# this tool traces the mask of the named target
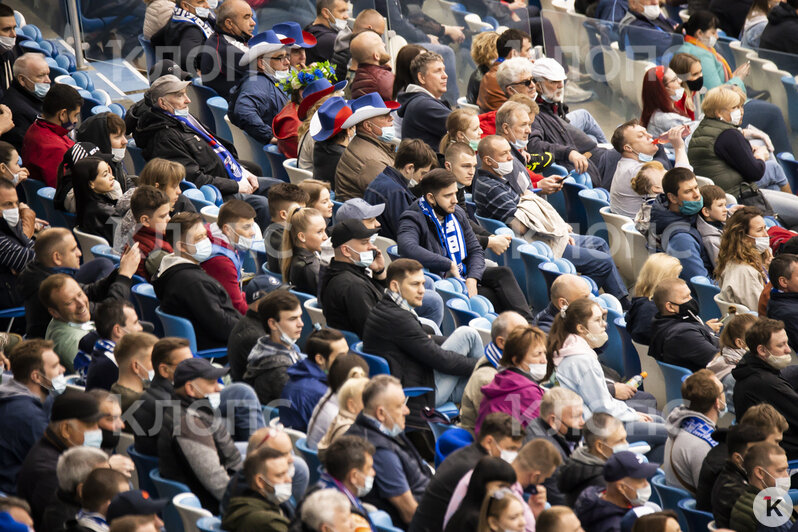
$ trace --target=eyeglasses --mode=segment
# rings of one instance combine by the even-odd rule
[[[270,58],[271,61],[284,62],[290,62],[290,58],[289,54],[286,54],[278,56],[274,56]]]
[[[509,84],[511,85],[524,85],[527,87],[531,87],[533,83],[533,78],[528,79],[517,82]]]

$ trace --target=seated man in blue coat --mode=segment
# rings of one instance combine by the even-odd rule
[[[669,48],[677,46],[682,43],[681,39],[674,34],[676,23],[663,15],[658,0],[629,0],[628,5],[629,10],[620,22],[619,27],[620,36],[619,43],[622,51],[627,43],[635,49],[635,58],[652,60],[663,56]]]
[[[449,170],[437,169],[428,173],[421,182],[422,197],[411,205],[402,215],[399,223],[398,247],[401,257],[417,259],[426,268],[438,275],[464,279],[469,297],[479,293],[491,301],[497,312],[512,310],[517,312],[531,323],[534,318],[519,286],[510,269],[506,267],[486,267],[483,250],[469,223],[466,212],[457,205],[457,180]]]
[[[347,354],[349,349],[348,344],[342,334],[336,329],[326,328],[314,331],[309,336],[305,345],[306,358],[289,367],[286,371],[288,377],[288,381],[282,391],[281,399],[286,400],[286,404],[279,407],[281,423],[287,427],[301,431],[306,433],[308,423],[316,405],[324,394],[328,391],[327,374],[335,359],[340,355]]]
[[[387,166],[368,186],[364,194],[364,198],[369,204],[374,205],[385,204],[385,209],[377,218],[380,224],[380,235],[396,241],[399,227],[399,221],[402,214],[416,199],[416,195],[411,191],[431,169],[437,167],[437,158],[434,151],[420,139],[412,138],[405,138],[400,144],[397,150],[393,166]]]
[[[290,66],[290,50],[286,45],[292,44],[295,40],[287,38],[280,39],[272,30],[268,30],[253,37],[249,42],[249,49],[239,61],[239,66],[244,67],[248,66],[249,71],[234,89],[228,114],[231,122],[243,130],[259,143],[268,144],[273,140],[272,122],[274,118],[288,102],[288,97],[277,84],[288,77]]]
[[[442,57],[434,52],[425,52],[418,55],[411,61],[410,68],[411,82],[397,98],[401,106],[398,112],[402,119],[402,138],[419,138],[426,142],[433,150],[438,150],[441,140],[446,133],[446,121],[451,111],[449,104],[440,98],[446,93],[448,79]]]

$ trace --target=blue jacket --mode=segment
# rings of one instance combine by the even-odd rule
[[[279,407],[281,423],[290,428],[306,432],[308,422],[316,405],[327,390],[327,374],[309,357],[294,364],[286,370],[289,379],[282,391],[281,399],[290,401],[289,405]]]
[[[628,11],[628,0],[600,0],[595,13],[595,18],[616,23],[620,22],[624,17]]]
[[[254,139],[264,144],[268,144],[273,138],[272,123],[275,116],[281,111],[288,101],[288,97],[276,84],[276,79],[262,72],[254,73],[250,72],[240,83],[235,90],[228,113],[232,123],[242,129]]]
[[[399,221],[402,214],[416,199],[408,187],[408,181],[394,167],[386,166],[382,173],[377,176],[369,185],[364,194],[364,199],[372,205],[385,204],[385,209],[378,219],[381,225],[380,234],[395,241],[399,230]]]
[[[401,131],[403,139],[414,138],[419,138],[429,145],[433,151],[437,153],[442,139],[446,133],[446,121],[451,111],[449,104],[444,100],[435,98],[426,91],[414,84],[410,84],[405,91],[398,95],[397,99],[401,106],[397,114],[402,118]]]
[[[646,297],[634,297],[631,301],[631,305],[626,315],[627,329],[632,339],[636,342],[646,345],[650,345],[652,334],[652,323],[657,312],[656,306],[652,300]]]
[[[400,217],[399,231],[397,240],[399,253],[403,258],[412,258],[419,261],[426,268],[433,273],[443,276],[450,270],[451,261],[443,249],[432,221],[425,216],[420,209],[417,199]],[[484,252],[471,228],[466,212],[458,206],[455,206],[455,216],[462,229],[467,254],[463,262],[466,267],[466,277],[481,280],[485,269]]]
[[[0,440],[0,491],[12,495],[16,493],[17,475],[26,457],[33,446],[43,435],[49,419],[49,411],[52,401],[46,401],[45,404],[26,387],[14,379],[9,379],[0,386],[0,432],[3,436]]]
[[[650,223],[650,230],[660,238],[662,248],[666,253],[679,259],[683,268],[680,277],[687,281],[694,276],[703,276],[710,277],[711,265],[700,234],[696,228],[696,215],[688,216],[668,210],[668,200],[664,194],[660,194],[654,201],[651,212]]]
[[[798,293],[790,292],[786,292],[776,289],[772,289],[769,301],[767,305],[767,317],[783,321],[787,332],[789,345],[794,350],[798,349],[798,322],[795,318],[798,313]]]
[[[556,315],[559,311],[550,302],[545,309],[536,314],[535,319],[535,325],[543,331],[548,334],[553,324]]]
[[[605,491],[605,488],[601,486],[590,486],[579,496],[574,506],[574,512],[579,519],[586,532],[621,532],[621,522],[624,516],[630,509],[625,507],[621,507],[600,497],[601,492]]]
[[[628,11],[619,25],[620,36],[619,43],[621,50],[625,50],[626,44],[634,47],[634,55],[636,59],[644,59],[653,60],[651,51],[655,53],[656,58],[662,57],[669,48],[678,46],[683,43],[683,38],[673,32],[675,24],[661,14],[657,19],[651,20],[636,12]]]

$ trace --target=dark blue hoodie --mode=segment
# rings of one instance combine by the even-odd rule
[[[32,447],[43,435],[49,419],[49,409],[52,401],[45,401],[45,404],[25,386],[16,380],[4,377],[4,381],[0,388],[0,434],[4,434],[0,441],[0,491],[9,494],[16,494],[17,475],[25,458]]]
[[[606,488],[602,486],[590,486],[584,490],[577,500],[574,506],[574,511],[586,532],[620,532],[622,518],[632,508],[626,507],[621,507],[600,497],[600,495]]]
[[[289,379],[282,392],[281,399],[290,401],[289,405],[279,407],[280,419],[283,425],[290,428],[306,432],[308,422],[316,405],[327,390],[327,374],[309,357],[294,364],[286,370]]]
[[[710,277],[711,265],[709,258],[703,245],[701,236],[696,227],[697,214],[689,216],[668,210],[669,203],[665,194],[660,194],[653,202],[651,211],[649,232],[656,236],[662,249],[668,254],[677,258],[682,265],[683,269],[680,277],[686,281],[695,276],[703,276]]]
[[[411,84],[396,98],[401,105],[398,114],[402,119],[401,130],[402,139],[419,138],[428,144],[433,151],[437,153],[442,139],[446,133],[446,121],[451,111],[449,104],[444,100],[434,98],[428,91],[417,85]]]

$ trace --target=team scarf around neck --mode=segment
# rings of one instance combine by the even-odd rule
[[[184,22],[196,25],[201,29],[206,39],[210,37],[214,32],[213,28],[204,20],[197,16],[177,6],[174,7],[172,19],[180,22]]]
[[[178,116],[163,110],[160,110],[166,115],[184,124],[191,129],[207,143],[221,160],[229,177],[235,181],[240,181],[243,176],[243,169],[222,143],[215,139],[193,116],[189,115],[185,117]]]
[[[419,205],[423,213],[433,221],[441,246],[449,258],[457,264],[461,276],[465,277],[467,268],[463,261],[467,256],[467,252],[464,240],[463,231],[454,214],[447,214],[442,225],[434,211],[424,197],[419,200]]]
[[[718,445],[718,442],[711,437],[715,429],[708,422],[698,417],[692,416],[684,419],[681,425],[682,429],[706,442],[710,447],[714,447]]]
[[[711,48],[699,40],[692,36],[686,35],[684,38],[685,42],[689,43],[712,53],[716,60],[720,62],[723,68],[725,77],[724,81],[729,81],[732,76],[732,71],[726,59],[713,48]]]

